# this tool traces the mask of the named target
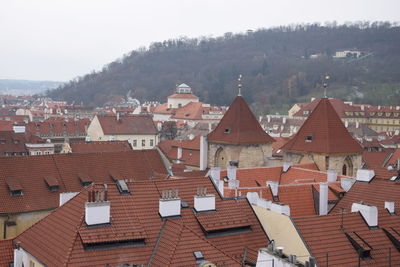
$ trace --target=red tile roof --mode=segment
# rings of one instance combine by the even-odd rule
[[[128,141],[93,141],[89,142],[71,142],[70,145],[71,149],[73,153],[84,153],[105,152],[130,151],[132,149]]]
[[[246,199],[222,200],[215,189],[213,183],[207,178],[195,178],[174,180],[131,182],[127,183],[131,193],[127,195],[121,195],[114,184],[108,184],[108,199],[111,203],[111,225],[89,229],[85,225],[84,219],[85,207],[84,203],[87,199],[88,189],[104,189],[103,185],[92,186],[85,190],[17,237],[15,242],[20,242],[22,248],[34,256],[43,263],[49,266],[77,265],[82,266],[103,266],[109,263],[113,266],[124,263],[157,266],[197,266],[193,251],[201,251],[205,259],[214,263],[218,266],[240,266],[244,255],[245,247],[254,250],[266,246],[268,239]],[[178,189],[181,200],[187,203],[190,208],[182,208],[181,217],[161,220],[158,211],[161,192],[166,189]],[[230,219],[240,214],[250,227],[248,231],[215,235],[211,238],[207,235],[198,219],[207,217],[219,224],[218,229],[230,229]],[[216,196],[216,211],[206,214],[194,213],[192,209],[197,186],[207,187],[207,192]],[[100,242],[101,240],[110,243],[115,247],[108,249],[84,249],[88,242]],[[120,246],[115,242],[121,239],[125,240],[135,238],[144,239],[145,243],[137,246]]]
[[[0,120],[0,131],[12,131],[13,129],[13,122],[10,121]]]
[[[80,153],[47,155],[31,157],[27,156],[23,157],[0,157],[0,164],[1,168],[0,177],[0,214],[24,212],[38,210],[55,209],[59,204],[59,192],[77,192],[81,191],[83,187],[82,182],[80,177],[91,182],[102,183],[112,182],[110,173],[117,171],[122,179],[128,179],[139,180],[155,178],[157,174],[167,174],[166,170],[160,156],[156,150],[147,150],[141,151],[136,151],[117,152],[97,153]],[[22,188],[23,195],[19,196],[11,196],[7,183],[20,184]],[[50,177],[59,184],[58,192],[53,192],[46,186],[45,177]]]
[[[177,93],[173,94],[167,97],[170,98],[178,98],[182,99],[180,98],[195,99],[199,99],[198,97],[190,93]]]
[[[266,133],[262,128],[242,96],[237,96],[217,126],[212,132],[208,134],[208,141],[211,142],[235,144],[262,144],[275,142],[275,140]]]
[[[0,266],[10,266],[10,263],[14,262],[13,240],[11,239],[2,239],[4,240],[0,240]]]
[[[397,174],[393,171],[388,171],[387,166],[388,165],[384,166],[385,160],[387,160],[390,156],[390,155],[393,151],[393,149],[384,149],[384,150],[380,152],[376,151],[370,152],[364,151],[363,156],[362,154],[362,159],[365,164],[364,167],[366,169],[371,169],[375,171],[376,178],[383,179],[390,179],[393,175]]]
[[[327,98],[322,98],[318,103],[312,113],[307,119],[299,130],[297,134],[288,141],[282,148],[284,151],[299,151],[323,153],[362,153],[363,149],[353,137],[348,132],[330,102]]]
[[[26,128],[27,132],[36,135],[47,135],[56,134],[61,136],[74,134],[75,135],[86,135],[86,129],[90,122],[90,119],[71,120],[65,121],[62,117],[62,119],[56,118],[58,119],[52,118],[53,119],[48,119],[42,122],[29,122]]]
[[[400,216],[392,216],[386,211],[383,210],[379,212],[378,222],[379,229],[370,229],[362,217],[361,213],[352,213],[322,216],[297,218],[293,218],[296,227],[310,251],[312,256],[316,258],[317,266],[358,266],[360,260],[362,266],[388,266],[389,258],[389,247],[391,255],[391,262],[396,265],[400,259],[400,253],[393,244],[385,233],[383,229],[395,229],[399,232]],[[351,243],[346,234],[353,237],[358,244],[365,247],[370,250],[371,258],[359,259],[358,253]]]
[[[340,213],[342,208],[343,208],[345,212],[350,212],[352,203],[357,203],[361,201],[378,207],[378,209],[384,209],[384,205],[385,201],[391,201],[395,202],[396,209],[400,209],[400,181],[393,182],[388,180],[378,179],[373,179],[370,183],[356,182],[340,201],[337,204],[331,212],[332,213]]]
[[[151,117],[142,115],[125,115],[120,117],[118,121],[116,116],[97,116],[103,131],[104,135],[137,134],[149,134],[153,135],[157,134],[157,130]]]

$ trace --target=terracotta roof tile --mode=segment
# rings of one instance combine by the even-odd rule
[[[294,136],[281,148],[286,151],[299,151],[323,153],[362,153],[363,149],[353,137],[348,132],[332,105],[330,101],[326,98],[321,98],[311,114],[304,123],[295,136]]]
[[[109,135],[132,134],[157,134],[157,130],[151,117],[150,116],[136,115],[125,115],[120,117],[118,121],[116,116],[97,116],[101,126],[104,134]]]
[[[78,192],[82,190],[84,182],[108,183],[112,181],[109,172],[117,169],[122,179],[128,179],[137,180],[148,179],[158,173],[162,173],[166,174],[167,172],[158,152],[155,150],[133,151],[123,152],[60,154],[30,157],[0,157],[0,214],[24,212],[38,210],[53,209],[59,206],[59,192]],[[52,181],[58,181],[59,185],[58,192],[54,192],[50,191],[43,177],[53,177]],[[8,186],[12,186],[16,190],[23,189],[23,195],[19,196],[11,196]]]
[[[10,266],[10,262],[11,264],[14,260],[14,253],[13,240],[11,239],[2,239],[4,240],[0,240],[0,266]]]
[[[194,99],[198,99],[198,97],[190,93],[175,93],[177,94],[173,94],[169,96],[167,97],[169,98],[183,98]]]
[[[212,132],[208,134],[208,141],[211,142],[223,143],[238,144],[261,144],[274,142],[275,140],[266,133],[262,128],[242,96],[237,96],[217,126]]]
[[[92,141],[90,142],[70,142],[70,146],[73,153],[85,153],[106,152],[129,151],[132,150],[132,149],[128,141]]]
[[[103,266],[109,263],[113,266],[126,263],[133,264],[151,264],[151,266],[196,266],[196,261],[193,251],[201,251],[205,260],[211,261],[219,266],[241,266],[245,247],[255,251],[264,246],[269,241],[246,199],[230,200],[222,200],[218,194],[209,178],[183,179],[159,181],[127,182],[131,195],[120,195],[114,184],[108,184],[108,199],[111,203],[111,226],[98,227],[90,229],[85,227],[84,218],[84,203],[87,199],[88,190],[105,188],[101,185],[91,186],[17,237],[16,241],[21,243],[21,247],[33,255],[43,263],[49,266],[77,265],[82,266]],[[216,210],[213,215],[223,219],[220,223],[227,219],[239,215],[245,217],[252,230],[207,238],[191,208],[182,208],[180,217],[171,219],[161,220],[158,212],[159,200],[161,196],[161,191],[167,189],[179,189],[179,197],[192,208],[194,203],[193,199],[198,186],[208,187],[208,193],[216,195]],[[119,246],[117,241],[122,238],[144,238],[145,242],[135,246]],[[102,242],[105,241],[114,244],[114,248],[106,249],[84,249],[88,242]]]

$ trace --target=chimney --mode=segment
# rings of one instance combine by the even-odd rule
[[[369,227],[377,227],[378,225],[378,210],[376,206],[371,206],[366,204],[358,203],[353,203],[351,208],[351,212],[360,212],[364,219],[367,223]]]
[[[282,123],[285,124],[286,124],[286,117],[283,117],[282,119]]]
[[[358,181],[367,182],[369,183],[375,175],[374,170],[362,169],[358,169],[357,172],[356,180]]]
[[[111,203],[107,199],[107,190],[98,191],[100,190],[89,190],[88,193],[88,200],[85,204],[85,221],[88,226],[106,224],[110,223],[111,216],[110,215],[110,209]]]
[[[228,188],[232,189],[236,189],[239,188],[240,182],[240,180],[229,180],[228,183]]]
[[[342,177],[340,183],[341,181],[341,187],[347,192],[349,191],[352,186],[355,182],[357,180],[350,178]]]
[[[247,192],[246,197],[250,203],[250,204],[255,205],[257,205],[258,199],[259,201],[259,197],[258,193],[254,192]]]
[[[398,158],[397,159],[397,170],[400,171],[400,157]]]
[[[378,107],[378,110],[382,109],[381,108],[380,104]]]
[[[272,203],[271,206],[271,210],[275,212],[289,216],[290,216],[290,207],[287,205],[285,205],[281,203]]]
[[[178,145],[177,150],[177,158],[180,162],[180,160],[182,157],[182,147],[179,147]]]
[[[319,215],[327,215],[328,211],[328,184],[326,183],[320,183],[319,186],[320,187],[319,194]]]
[[[207,162],[208,146],[206,136],[200,136],[200,170],[206,170],[207,166]]]
[[[271,121],[271,116],[269,115],[267,115],[267,122],[270,123]]]
[[[25,125],[14,125],[13,128],[14,133],[25,133]]]
[[[385,209],[387,209],[390,214],[395,215],[395,202],[389,201],[385,201]]]
[[[221,168],[217,167],[212,168],[210,170],[210,174],[211,178],[215,181],[219,181],[220,179]]]
[[[120,114],[117,110],[116,115],[116,120],[119,121],[120,121]]]
[[[328,170],[327,173],[327,182],[336,182],[337,180],[337,172],[334,170]]]
[[[364,105],[361,105],[361,110],[364,111],[365,109]]]
[[[359,128],[359,123],[360,122],[356,121],[356,128]]]
[[[396,106],[396,110],[400,110],[400,106]]]
[[[236,166],[228,166],[227,169],[227,176],[229,180],[235,180],[236,178],[237,170]]]
[[[349,123],[346,119],[345,124],[346,129],[349,125]]]
[[[181,212],[181,200],[178,195],[178,189],[174,189],[176,190],[163,190],[162,193],[162,197],[159,201],[159,212],[160,216],[164,218],[167,217],[176,216],[180,216]]]
[[[274,181],[267,181],[267,186],[270,186],[270,188],[274,198],[277,197],[278,197],[278,191],[279,185],[278,187],[278,182]]]
[[[209,211],[213,211],[216,209],[215,206],[215,195],[213,194],[207,194],[207,188],[205,187],[198,187],[197,189],[197,193],[194,197],[194,208],[196,212]]]
[[[288,171],[291,166],[291,162],[284,162],[283,165],[283,169],[282,170],[284,173]]]

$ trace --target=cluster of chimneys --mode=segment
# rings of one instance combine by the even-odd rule
[[[88,193],[88,200],[85,204],[85,221],[88,226],[107,224],[111,223],[111,202],[107,198],[107,188],[103,190],[90,190]],[[188,206],[186,202],[182,202],[179,193],[178,189],[171,189],[167,190],[163,190],[161,198],[159,201],[159,213],[162,218],[180,216],[182,207],[186,208]],[[194,197],[194,208],[195,212],[213,211],[216,209],[215,196],[214,194],[207,194],[207,187],[197,187],[197,193]]]

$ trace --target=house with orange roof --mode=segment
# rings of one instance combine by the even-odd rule
[[[14,237],[47,215],[53,210],[57,208],[61,202],[79,192],[92,183],[104,184],[120,179],[131,181],[166,179],[169,174],[165,164],[157,150],[131,150],[130,151],[87,153],[79,153],[44,155],[40,156],[0,157],[0,225],[0,239]]]
[[[282,148],[284,152],[283,160],[295,164],[302,163],[313,162],[317,165],[319,169],[325,171],[330,169],[344,175],[353,176],[361,166],[363,149],[359,144],[349,133],[328,98],[323,98],[318,101],[316,106],[306,120],[299,130]]]
[[[115,115],[96,115],[92,121],[91,121],[87,131],[89,137],[89,141],[128,141],[134,150],[147,149],[152,149],[159,143],[158,133],[157,129],[151,116],[147,115],[122,115],[118,113]]]
[[[265,248],[270,240],[246,199],[222,199],[210,178],[193,178],[191,179],[134,182],[119,180],[114,183],[92,185],[64,204],[45,218],[14,239],[14,266],[93,266],[239,266],[255,266],[260,258],[259,248]],[[275,259],[285,261],[290,267],[289,260]]]

